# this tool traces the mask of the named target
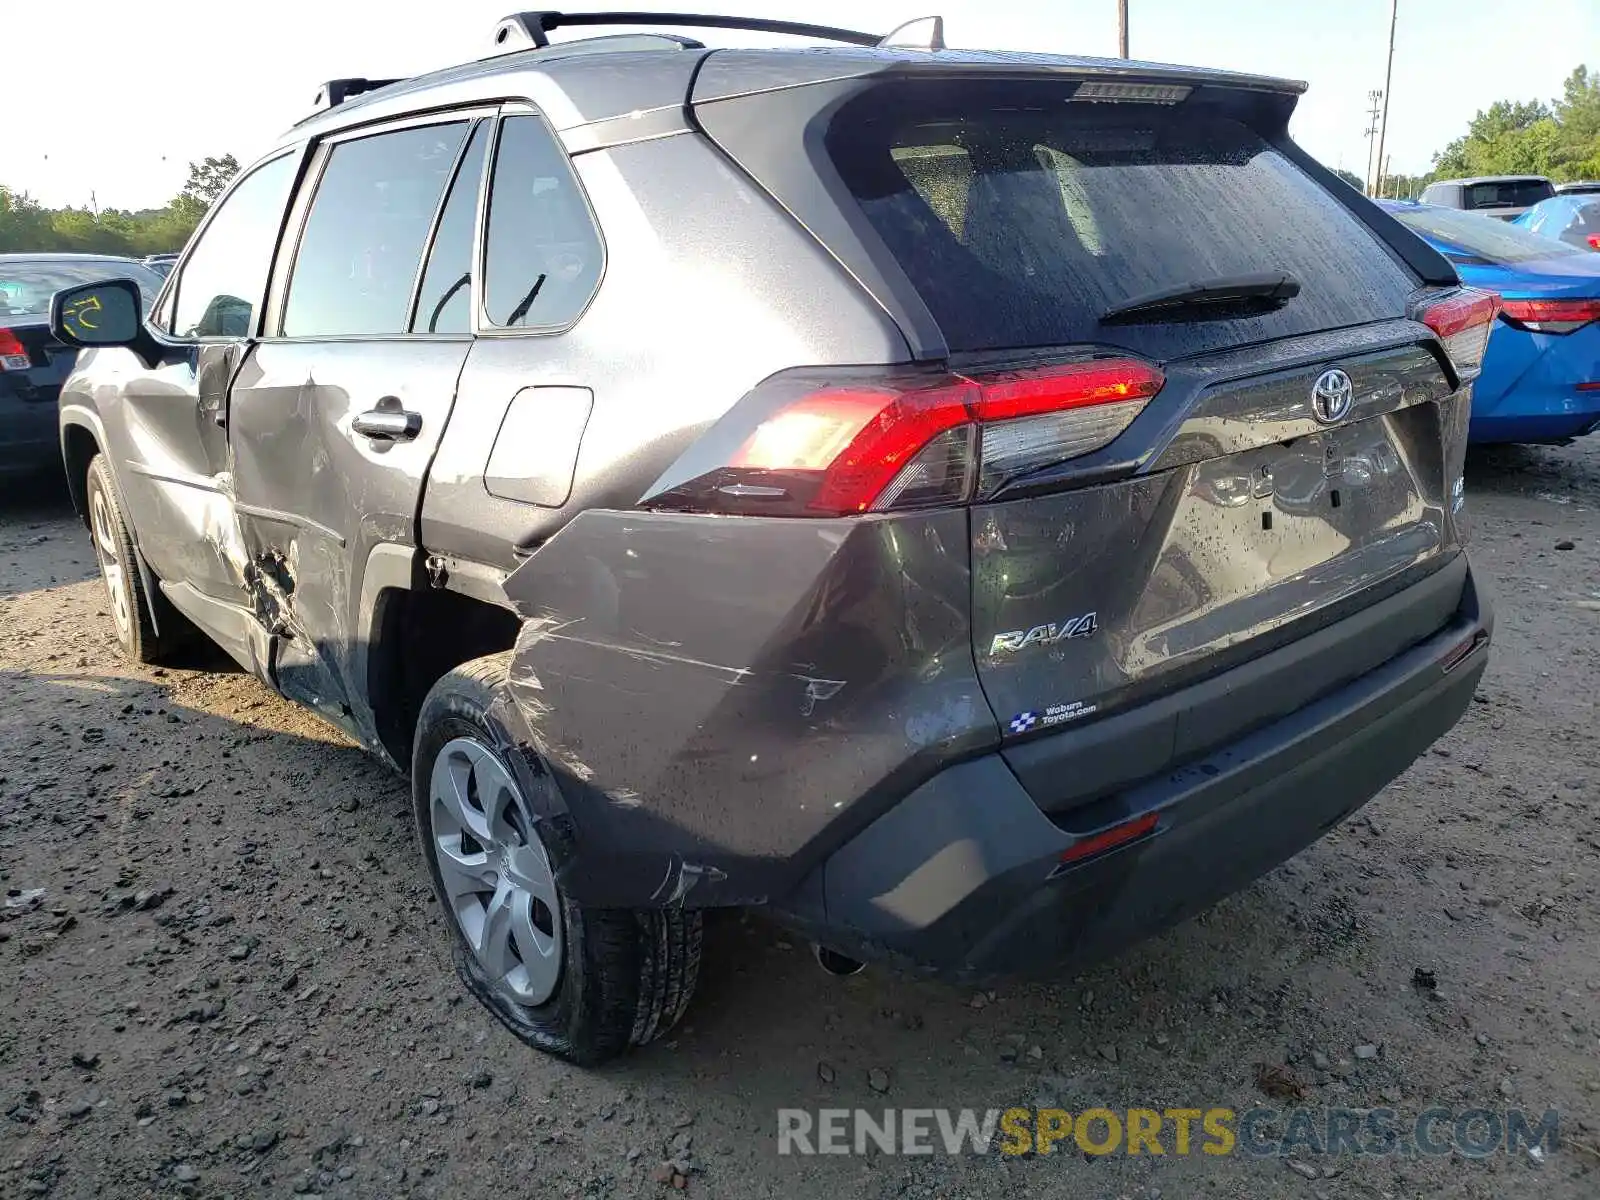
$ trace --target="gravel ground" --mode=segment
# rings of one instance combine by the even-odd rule
[[[1595,690],[1600,680],[1600,436],[1585,447],[1504,451],[1469,466],[1477,568],[1495,584],[1500,619],[1491,669],[1462,725],[1348,825],[1217,909],[1086,975],[974,994],[872,971],[845,981],[822,975],[802,946],[761,921],[730,915],[710,926],[700,995],[674,1038],[600,1072],[577,1071],[524,1049],[463,995],[410,830],[405,785],[308,716],[234,670],[134,670],[119,660],[88,540],[53,487],[8,485],[0,510],[0,1058],[0,1196],[636,1197],[683,1188],[698,1197],[1491,1197],[1600,1195],[1600,904],[1597,899]],[[1559,1109],[1562,1144],[1547,1156],[1250,1159],[1140,1155],[779,1157],[776,1110],[787,1107],[1280,1107],[1295,1094],[1307,1105]]]

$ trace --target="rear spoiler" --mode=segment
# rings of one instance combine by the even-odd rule
[[[1283,97],[1290,108],[1308,86],[1304,81],[1138,61],[1004,51],[946,49],[927,54],[882,41],[873,47],[838,47],[821,56],[800,50],[789,54],[719,48],[708,56],[696,80],[691,102],[701,104],[778,89],[887,74],[1004,78],[1008,76],[1045,74],[1100,83],[1135,83],[1250,92]]]
[[[1285,132],[1273,140],[1277,149],[1329,192],[1417,275],[1425,287],[1455,287],[1461,282],[1453,265],[1439,252],[1385,209],[1338,177],[1291,140]]]

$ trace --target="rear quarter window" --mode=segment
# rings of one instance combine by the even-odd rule
[[[1402,314],[1414,279],[1380,242],[1327,192],[1251,129],[1218,113],[1148,105],[1069,103],[1070,85],[880,85],[844,106],[830,122],[825,147],[861,212],[915,287],[955,352],[1104,341],[1169,354],[1349,325]],[[1243,319],[1101,327],[1100,315],[1136,296],[1193,281],[1269,271],[1287,271],[1302,283],[1301,295],[1277,312]]]
[[[492,169],[485,240],[484,314],[491,326],[553,330],[573,323],[583,311],[599,285],[603,266],[603,248],[589,209],[564,150],[539,117],[515,116],[504,119]]]

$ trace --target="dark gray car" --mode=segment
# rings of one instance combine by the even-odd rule
[[[591,1063],[669,1029],[695,988],[704,909],[758,906],[817,942],[835,969],[869,958],[956,979],[1090,961],[1208,905],[1299,850],[1371,797],[1462,715],[1485,664],[1491,619],[1463,551],[1462,470],[1471,389],[1495,309],[1436,253],[1305,155],[1286,135],[1299,83],[1123,61],[943,49],[931,22],[889,38],[719,17],[683,20],[837,36],[840,49],[710,50],[684,37],[634,35],[543,45],[549,27],[607,20],[537,13],[502,24],[497,57],[385,87],[348,79],[217,203],[144,323],[114,286],[57,296],[61,335],[91,345],[63,397],[63,447],[130,656],[150,662],[197,626],[261,678],[411,774],[418,830],[468,985],[519,1037]]]
[[[161,287],[161,277],[133,259],[92,254],[43,252],[28,254],[0,254],[0,477],[35,475],[59,470],[57,401],[62,383],[72,372],[78,352],[50,335],[49,311],[52,295],[62,288],[118,277],[132,279],[139,287],[142,304],[147,307]]]
[[[1423,203],[1477,212],[1485,215],[1507,220],[1515,219],[1534,205],[1556,194],[1556,189],[1548,178],[1541,176],[1486,176],[1437,181],[1426,186],[1419,199]]]

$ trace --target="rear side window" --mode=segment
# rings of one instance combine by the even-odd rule
[[[481,121],[475,128],[443,210],[424,276],[412,325],[412,332],[459,334],[471,332],[471,289],[473,244],[479,192],[491,123]]]
[[[484,311],[491,325],[510,328],[558,328],[570,324],[586,307],[598,284],[603,263],[602,246],[585,199],[577,183],[566,153],[539,118],[518,116],[503,121],[490,187],[484,285]]]
[[[410,302],[425,243],[465,135],[465,121],[387,132],[335,145],[313,199],[296,256],[283,315],[283,336],[292,337],[399,334],[407,330]]]
[[[1464,208],[1471,209],[1509,207],[1526,208],[1554,195],[1554,188],[1547,180],[1525,179],[1479,183],[1465,186]]]
[[[1144,342],[1172,351],[1353,324],[1402,313],[1414,280],[1380,243],[1329,194],[1245,125],[1211,112],[1148,105],[1072,103],[1062,84],[945,84],[933,87],[908,82],[871,89],[840,110],[827,129],[825,147],[856,203],[929,307],[953,351],[1058,345],[1089,341]],[[1182,334],[1136,326],[1105,330],[1099,317],[1135,297],[1197,281],[1281,270],[1297,278],[1302,294],[1275,314],[1190,324]]]

